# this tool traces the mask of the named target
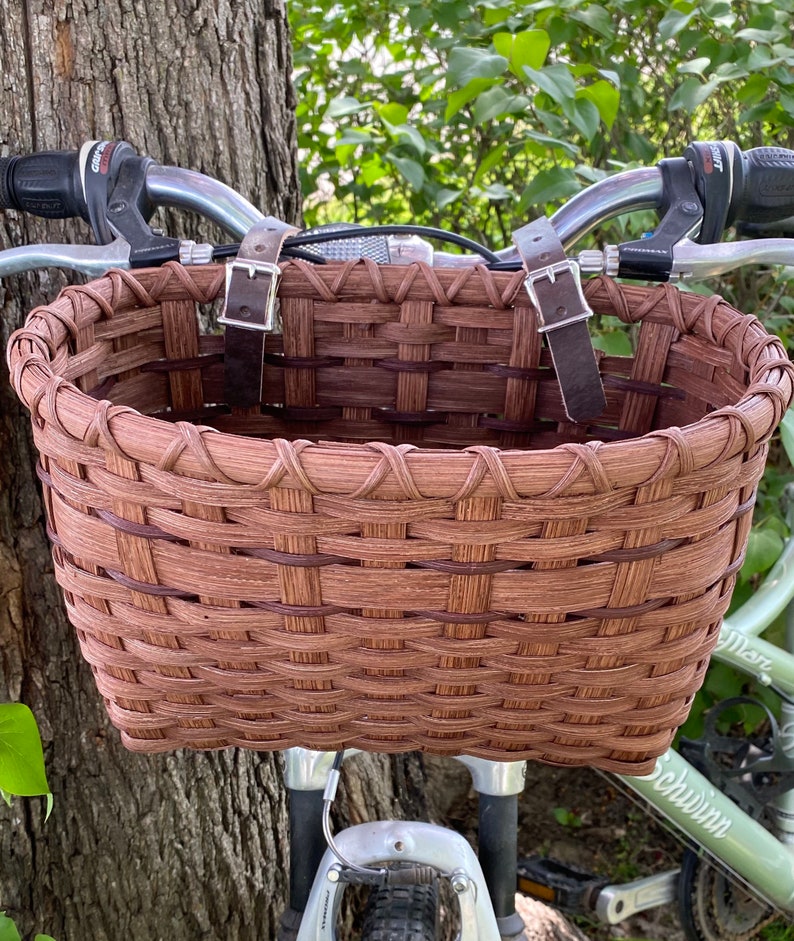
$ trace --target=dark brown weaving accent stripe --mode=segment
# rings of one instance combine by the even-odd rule
[[[545,431],[556,431],[557,426],[556,422],[535,420],[527,422],[523,421],[504,419],[498,419],[487,416],[478,418],[477,427],[486,428],[496,430],[529,433]]]
[[[48,520],[46,527],[46,532],[48,539],[52,544],[55,547],[64,552],[63,543],[56,530],[54,530]]]
[[[642,546],[636,548],[611,550],[596,556],[587,557],[587,561],[592,563],[603,562],[616,562],[620,563],[638,561],[655,557],[679,546],[687,541],[684,537],[674,539],[670,538],[662,540],[652,545]]]
[[[306,605],[292,605],[281,602],[258,602],[250,602],[250,607],[260,608],[269,611],[287,616],[304,617],[319,617],[334,614],[342,613],[346,610],[339,606],[328,604],[312,606]]]
[[[262,405],[261,412],[272,416],[284,421],[329,421],[341,418],[343,411],[341,407],[325,406],[284,406]]]
[[[613,428],[601,427],[597,426],[587,426],[586,431],[587,438],[608,441],[628,440],[636,438],[641,435],[637,432]]]
[[[200,369],[224,362],[223,354],[211,353],[179,359],[164,359],[142,364],[139,368],[141,372],[162,373],[168,373],[185,370]]]
[[[425,424],[435,424],[447,421],[449,417],[449,413],[445,411],[438,411],[406,412],[387,409],[375,409],[372,416],[375,420],[388,423],[396,422],[414,425]]]
[[[617,619],[637,617],[671,603],[672,597],[651,599],[643,603],[622,608],[601,608],[583,609],[572,613],[576,616],[600,619]]]
[[[552,381],[556,380],[556,374],[552,367],[542,368],[523,367],[500,364],[489,364],[484,366],[484,371],[488,372],[500,377],[507,378],[521,379],[528,381]]]
[[[756,503],[755,495],[738,506],[728,521],[731,522],[736,520],[749,512],[752,512]]]
[[[92,515],[96,516],[116,529],[134,535],[149,539],[158,539],[176,542],[184,541],[178,537],[163,530],[159,527],[149,524],[139,524],[123,519],[110,511],[95,508]]]
[[[344,358],[331,356],[291,356],[280,354],[269,353],[265,352],[263,356],[263,362],[267,365],[284,368],[318,368],[344,365]]]
[[[352,561],[341,556],[319,553],[290,553],[273,549],[263,548],[249,548],[244,550],[239,550],[239,554],[257,557],[274,563],[302,567],[323,566],[335,564],[347,564]]]
[[[629,379],[607,374],[602,377],[603,385],[607,388],[623,391],[635,392],[660,398],[685,399],[687,395],[683,390],[669,386],[665,386],[645,381]]]
[[[185,599],[193,599],[198,598],[197,593],[178,589],[163,585],[142,582],[116,570],[105,568],[107,575],[120,584],[134,591],[144,594],[159,597],[173,597]]]
[[[725,569],[719,578],[716,578],[712,584],[718,584],[719,582],[729,578],[738,573],[744,563],[746,554],[746,549],[734,562]]]
[[[507,615],[502,612],[495,611],[471,613],[459,613],[440,610],[417,610],[411,613],[421,617],[426,617],[440,622],[453,624],[460,623],[476,624],[494,621],[518,620],[520,615]]]
[[[150,417],[169,422],[175,422],[186,421],[192,423],[204,423],[210,421],[214,418],[226,417],[231,414],[231,409],[225,405],[212,405],[197,409],[170,410],[163,412],[157,412],[151,413]]]
[[[416,567],[426,568],[458,575],[482,575],[493,574],[511,570],[526,568],[529,563],[512,560],[506,560],[475,562],[462,562],[451,560],[418,560],[413,563]]]
[[[52,477],[44,467],[40,460],[38,460],[35,468],[38,479],[48,487],[53,488],[53,482]]]
[[[423,372],[430,373],[451,370],[455,364],[445,361],[421,361],[401,360],[394,358],[386,358],[373,361],[373,365],[390,371],[399,372]]]
[[[94,399],[99,400],[105,399],[116,384],[118,380],[114,375],[107,378],[100,384],[88,390],[85,394]]]

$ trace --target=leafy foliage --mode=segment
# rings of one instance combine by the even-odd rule
[[[19,933],[12,919],[8,917],[5,913],[0,912],[0,941],[21,941]]]
[[[9,802],[11,795],[29,796],[50,795],[45,772],[42,746],[35,720],[29,708],[21,703],[0,704],[0,793]]]
[[[299,144],[304,154],[303,186],[307,222],[325,221],[327,214],[353,221],[416,221],[439,225],[452,219],[459,232],[500,243],[516,225],[613,169],[681,153],[690,139],[732,139],[745,148],[771,142],[789,145],[794,141],[794,53],[789,40],[794,0],[759,0],[738,4],[712,0],[653,5],[635,0],[576,0],[521,2],[517,0],[409,0],[397,7],[383,0],[340,4],[323,0],[293,0],[290,5],[295,51]]]
[[[0,912],[0,941],[21,941],[20,935],[14,921],[3,912]],[[33,941],[55,941],[50,935],[36,934]]]
[[[52,810],[52,797],[46,777],[41,741],[34,716],[28,707],[19,703],[0,704],[0,795],[10,805],[12,795],[25,796],[47,796],[47,817]],[[0,911],[0,941],[22,941],[15,923],[5,912]],[[55,941],[50,935],[36,934],[33,941]]]

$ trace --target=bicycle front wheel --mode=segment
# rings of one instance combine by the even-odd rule
[[[439,914],[438,882],[431,885],[385,886],[372,890],[368,899],[363,919],[361,941],[434,941],[438,938]]]

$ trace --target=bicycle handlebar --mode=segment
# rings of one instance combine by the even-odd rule
[[[609,218],[638,209],[656,209],[663,218],[652,238],[621,244],[618,263],[606,262],[600,269],[613,274],[662,280],[692,268],[697,246],[717,243],[729,225],[759,225],[785,220],[794,215],[794,151],[764,146],[743,153],[735,144],[727,142],[692,143],[681,158],[662,160],[656,167],[627,170],[589,186],[552,215],[551,222],[566,250]],[[43,152],[0,159],[0,209],[13,208],[47,218],[80,217],[91,225],[99,245],[121,242],[108,252],[108,263],[124,263],[124,243],[130,243],[129,265],[158,264],[170,258],[191,258],[180,252],[183,243],[154,234],[147,223],[156,206],[170,206],[200,213],[240,240],[264,214],[224,183],[193,171],[157,165],[151,158],[138,156],[127,142],[93,141],[78,151]],[[53,263],[94,274],[101,268],[101,254],[87,246],[36,246],[35,259],[27,267],[41,266],[48,253]],[[481,259],[476,256],[435,252],[435,264],[464,267]],[[8,252],[0,253],[0,275],[25,267],[18,249],[13,262]],[[504,265],[520,263],[516,250],[512,246],[492,253]],[[673,248],[687,243],[687,267],[674,257]],[[720,255],[722,265],[729,256]]]

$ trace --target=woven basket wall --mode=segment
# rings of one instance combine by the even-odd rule
[[[585,289],[593,309],[639,325],[635,356],[600,358],[608,410],[598,422],[579,426],[566,420],[550,359],[542,347],[520,274],[375,266],[365,262],[313,267],[297,261],[284,267],[280,291],[283,336],[267,338],[264,405],[234,413],[223,404],[223,336],[199,335],[195,304],[215,298],[225,277],[217,267],[114,272],[33,312],[8,346],[12,382],[32,416],[57,574],[72,622],[112,719],[128,748],[140,751],[218,747],[408,750],[591,766],[645,774],[669,744],[701,682],[743,555],[769,438],[792,397],[792,370],[784,349],[759,323],[714,298],[593,281]]]

